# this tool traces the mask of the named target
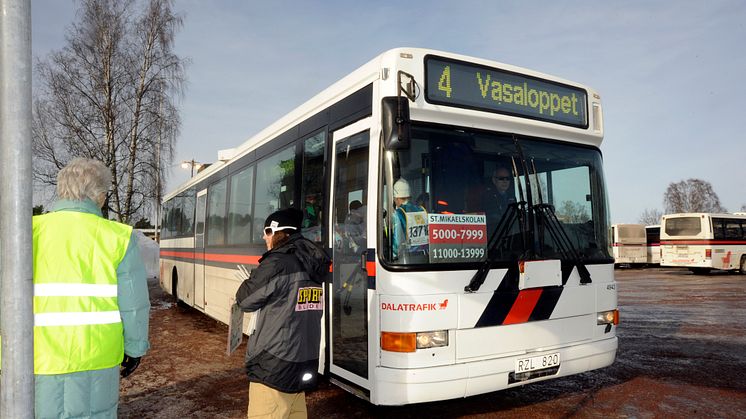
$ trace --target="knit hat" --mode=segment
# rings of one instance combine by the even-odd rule
[[[301,229],[304,217],[304,212],[298,209],[292,207],[285,210],[289,215],[292,219],[292,226],[299,230]]]
[[[399,179],[394,183],[393,188],[393,198],[406,198],[411,197],[410,189],[409,185],[407,181],[403,179]]]
[[[271,228],[273,232],[284,230],[288,230],[295,231],[299,230],[301,225],[303,214],[302,212],[294,208],[288,208],[286,209],[278,210],[269,215],[265,221],[264,226],[266,228]]]

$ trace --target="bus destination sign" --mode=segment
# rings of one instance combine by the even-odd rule
[[[426,72],[426,100],[431,103],[495,112],[584,128],[588,127],[587,112],[587,94],[584,89],[535,78],[499,69],[458,61],[429,56],[425,60]]]

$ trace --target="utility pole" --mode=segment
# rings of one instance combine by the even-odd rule
[[[0,333],[2,337],[2,372],[0,376],[0,418],[34,418],[33,283],[32,255],[31,118],[31,0],[0,0],[0,234],[3,239],[0,260]]]

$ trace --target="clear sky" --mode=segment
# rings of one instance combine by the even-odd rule
[[[387,49],[402,46],[432,48],[499,61],[529,68],[592,86],[600,92],[604,104],[605,136],[602,148],[613,222],[636,222],[645,208],[663,209],[662,197],[669,183],[691,178],[709,180],[725,208],[734,212],[746,203],[746,127],[746,37],[746,2],[739,0],[528,1],[522,0],[400,1],[359,2],[332,0],[301,1],[177,0],[175,9],[184,16],[184,25],[176,39],[176,52],[189,59],[187,92],[181,103],[183,125],[177,146],[176,160],[215,161],[218,150],[235,147],[340,78]],[[64,0],[32,0],[32,42],[35,59],[64,46],[66,29],[74,19],[78,3]],[[174,165],[167,191],[188,179],[189,172]]]

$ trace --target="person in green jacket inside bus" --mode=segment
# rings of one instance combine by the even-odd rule
[[[141,357],[148,351],[149,300],[145,267],[130,226],[105,219],[101,212],[111,181],[111,173],[104,164],[96,160],[76,158],[60,171],[57,178],[57,201],[51,213],[33,217],[35,414],[37,418],[83,417],[90,418],[116,418],[118,405],[120,377],[126,377],[138,367]]]

